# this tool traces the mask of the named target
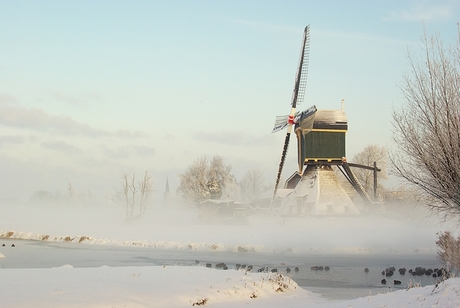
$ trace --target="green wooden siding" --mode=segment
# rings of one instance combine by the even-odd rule
[[[302,161],[306,158],[307,159],[333,159],[345,157],[345,132],[318,132],[312,131],[304,136],[302,142],[302,146],[301,153],[303,158]]]

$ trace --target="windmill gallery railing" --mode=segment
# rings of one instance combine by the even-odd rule
[[[374,180],[373,184],[373,188],[374,202],[377,201],[377,185],[378,187],[377,178],[377,172],[379,172],[382,170],[378,168],[377,169],[377,164],[375,161],[373,167],[359,164],[352,163],[348,163],[345,161],[342,165],[345,169],[345,167],[351,170],[349,167],[355,167],[359,168],[373,171],[373,180]],[[369,199],[371,202],[370,198]]]
[[[338,161],[326,162],[325,161],[319,162],[308,162],[304,164],[308,166],[321,165],[336,165],[341,172],[348,181],[357,192],[361,196],[365,202],[370,203],[374,203],[378,202],[377,193],[377,188],[378,184],[377,177],[377,172],[381,172],[381,169],[377,167],[377,163],[375,161],[373,166],[370,166],[353,163],[348,163],[346,158],[342,158],[342,161]],[[352,171],[350,167],[359,168],[368,170],[373,171],[373,198],[371,198],[361,184]]]

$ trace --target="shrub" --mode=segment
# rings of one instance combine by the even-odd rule
[[[192,306],[198,306],[205,305],[208,301],[210,299],[206,298],[203,298],[193,303]]]
[[[408,290],[412,288],[417,288],[421,287],[421,283],[419,282],[415,282],[414,280],[410,279],[408,283],[407,291]]]
[[[437,254],[439,259],[445,266],[448,272],[454,270],[460,270],[460,237],[455,238],[449,231],[444,231],[446,232],[441,232],[437,233],[437,239],[436,243],[438,250]]]
[[[90,240],[90,238],[86,236],[81,236],[78,242],[80,243],[86,240]]]

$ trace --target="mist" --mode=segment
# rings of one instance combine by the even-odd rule
[[[249,254],[255,252],[337,254],[436,254],[436,233],[447,229],[456,234],[455,224],[451,222],[440,223],[440,217],[430,214],[423,206],[406,203],[374,205],[380,209],[372,214],[362,214],[351,216],[330,216],[282,217],[275,215],[254,214],[238,218],[217,217],[212,220],[204,221],[202,214],[196,206],[177,202],[162,203],[158,202],[148,206],[144,216],[127,223],[125,212],[121,206],[107,200],[103,202],[83,204],[49,204],[29,202],[23,204],[3,205],[0,220],[2,227],[0,236],[12,238],[70,242],[99,245],[115,245],[145,247],[160,249],[188,251],[193,256],[193,251],[231,251]]]

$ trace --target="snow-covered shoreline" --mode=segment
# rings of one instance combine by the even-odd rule
[[[323,254],[396,254],[414,253],[414,248],[418,254],[434,254],[436,250],[432,247],[422,247],[405,249],[392,247],[376,247],[372,248],[343,246],[344,247],[293,247],[269,245],[265,245],[261,244],[257,245],[248,244],[244,245],[237,245],[222,243],[215,243],[186,241],[140,240],[119,240],[107,238],[99,238],[83,235],[58,235],[40,234],[29,232],[23,232],[11,230],[0,230],[0,239],[11,239],[66,243],[129,247],[150,248],[169,250],[196,251],[223,251],[244,253],[249,252],[278,253],[299,253],[306,254],[310,253]]]

